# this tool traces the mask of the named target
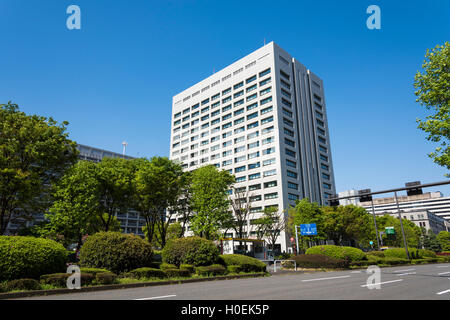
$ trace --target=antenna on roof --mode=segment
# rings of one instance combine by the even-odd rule
[[[123,149],[123,156],[125,156],[126,152],[126,147],[128,144],[125,140],[123,143],[122,141]]]
[[[264,47],[266,44],[266,38],[264,38]]]

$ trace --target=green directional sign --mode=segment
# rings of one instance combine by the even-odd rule
[[[386,235],[395,235],[395,231],[394,227],[386,227],[385,230]]]

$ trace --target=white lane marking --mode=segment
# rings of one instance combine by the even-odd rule
[[[450,289],[446,290],[441,292],[435,293],[439,295],[444,294],[450,292]]]
[[[416,272],[409,272],[409,273],[395,274],[398,276],[407,275],[416,274]]]
[[[324,278],[318,278],[312,279],[302,280],[303,282],[314,281],[327,280],[334,279],[343,278],[347,278],[351,276],[349,275],[345,276],[332,277]]]
[[[411,269],[399,270],[395,271],[395,273],[402,272],[412,271],[416,269],[413,268]]]
[[[437,268],[441,268],[450,267],[450,265],[446,265],[442,266],[437,266]]]
[[[147,300],[160,299],[165,298],[174,297],[177,295],[166,295],[166,296],[150,297],[146,298],[134,299],[137,300]]]
[[[353,271],[350,273],[361,273],[363,271]]]
[[[450,272],[441,272],[443,273],[438,273],[438,275],[450,274]]]
[[[372,286],[379,285],[383,284],[396,282],[403,281],[403,279],[399,279],[397,280],[387,281],[383,282],[370,284],[362,285],[360,286],[363,287]]]

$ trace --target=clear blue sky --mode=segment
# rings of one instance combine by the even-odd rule
[[[374,190],[402,186],[404,182],[419,180],[425,183],[444,180],[445,169],[436,165],[427,156],[435,147],[417,127],[416,118],[425,118],[425,110],[415,102],[413,83],[415,73],[420,69],[426,50],[450,40],[450,0],[417,1],[236,1],[64,0],[45,1],[29,0],[0,0],[0,104],[12,100],[25,112],[54,117],[58,121],[69,120],[70,137],[80,143],[121,152],[123,139],[129,142],[127,153],[133,156],[168,156],[172,96],[262,46],[264,41],[274,41],[318,75],[324,80],[337,190],[370,188]],[[82,29],[70,31],[66,27],[66,9],[71,3],[81,7]],[[366,9],[371,3],[381,7],[381,30],[369,30],[366,26]],[[450,188],[439,187],[445,194],[450,195]]]

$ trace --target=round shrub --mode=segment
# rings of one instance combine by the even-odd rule
[[[159,269],[164,270],[162,271],[169,269],[177,269],[177,266],[173,264],[166,263],[162,263],[159,265]]]
[[[47,273],[66,272],[67,253],[66,249],[60,244],[52,240],[40,238],[17,236],[0,236],[0,281],[5,280],[10,280],[24,278],[28,278],[39,279],[39,276]]]
[[[164,272],[165,273],[167,277],[190,277],[191,275],[191,273],[186,269],[165,269]]]
[[[15,279],[17,280],[12,280],[5,283],[4,287],[4,291],[9,292],[9,291],[22,290],[38,290],[42,289],[40,284],[37,280],[33,279]]]
[[[369,258],[369,256],[374,256],[384,258],[382,257],[386,257],[385,256],[383,251],[370,251],[366,253],[367,258]]]
[[[317,254],[301,254],[290,258],[296,262],[298,268],[319,268],[340,269],[344,269],[349,267],[349,261],[341,259],[335,259],[325,255]]]
[[[115,283],[116,279],[117,279],[117,275],[111,272],[100,272],[102,273],[97,273],[95,276],[95,281],[97,284],[106,285]]]
[[[437,256],[435,252],[431,250],[421,249],[418,250],[423,254],[421,255],[425,258],[436,258]]]
[[[97,268],[80,268],[81,273],[88,273],[94,275],[94,278],[97,274],[102,273],[110,273],[110,271],[105,269]]]
[[[141,268],[135,269],[130,271],[129,274],[133,277],[138,279],[147,278],[165,278],[166,276],[165,272],[162,270],[153,268],[143,267]]]
[[[216,263],[219,257],[219,250],[213,242],[199,237],[193,236],[195,237],[189,237],[170,240],[166,245],[162,251],[162,261],[166,263],[172,264],[179,266],[182,264],[190,264],[194,266],[204,266]]]
[[[258,259],[238,254],[226,254],[220,256],[220,263],[225,266],[236,265],[240,266],[242,272],[266,272],[266,264],[259,260]]]
[[[146,241],[137,236],[129,234],[123,234],[119,232],[100,232],[88,237],[80,251],[80,262],[83,267],[104,268],[117,274],[123,272],[129,271],[139,267],[146,267],[151,263],[152,253],[151,245]]]
[[[320,254],[328,256],[335,259],[339,259],[353,261],[357,261],[366,260],[366,254],[361,250],[357,248],[351,247],[342,246],[328,245],[321,245],[319,246],[314,246],[306,250],[305,254]]]

